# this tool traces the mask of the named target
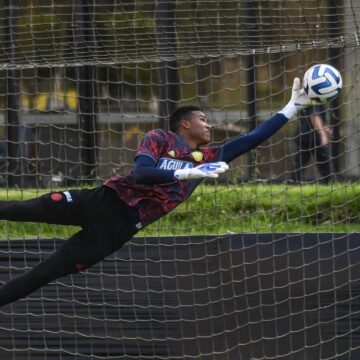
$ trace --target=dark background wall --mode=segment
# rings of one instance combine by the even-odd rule
[[[240,234],[216,237],[137,238],[110,257],[86,272],[58,280],[36,292],[26,299],[0,309],[0,355],[1,359],[159,359],[301,359],[360,359],[359,317],[360,291],[360,234]],[[51,253],[63,240],[17,240],[0,242],[0,280],[5,281],[20,274]]]

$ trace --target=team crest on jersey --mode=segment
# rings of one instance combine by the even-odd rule
[[[169,158],[160,158],[158,163],[156,167],[162,170],[175,170],[182,169],[193,168],[193,164],[190,162]]]
[[[200,151],[194,151],[191,153],[193,157],[196,162],[200,162],[203,158],[203,153]]]

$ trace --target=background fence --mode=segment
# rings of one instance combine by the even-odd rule
[[[327,122],[334,132],[328,148],[332,169],[332,182],[325,184],[314,159],[303,168],[305,182],[294,182],[294,159],[300,152],[298,118],[256,149],[233,162],[230,171],[217,182],[204,182],[188,202],[144,231],[118,252],[84,273],[60,279],[22,300],[0,309],[0,359],[209,359],[215,360],[252,359],[359,359],[359,230],[360,167],[359,46],[360,4],[357,0],[177,0],[26,0],[19,2],[3,0],[0,6],[0,199],[25,199],[53,189],[99,185],[112,174],[125,175],[131,169],[138,142],[148,130],[158,127],[168,129],[168,115],[179,105],[194,104],[203,108],[212,126],[212,143],[218,145],[237,135],[248,132],[278,111],[288,102],[293,78],[304,74],[314,63],[328,63],[339,69],[344,79],[343,94],[326,108]],[[0,222],[0,278],[3,282],[24,272],[55,250],[75,229],[20,223]]]
[[[332,64],[340,70],[345,80],[343,94],[328,110],[328,119],[333,129],[331,152],[334,173],[337,179],[359,179],[358,111],[357,104],[359,6],[353,1],[312,0],[234,1],[127,1],[118,3],[113,1],[61,1],[41,2],[28,0],[19,5],[6,0],[0,10],[2,48],[0,52],[1,77],[0,102],[4,118],[0,131],[0,151],[7,162],[1,174],[9,186],[45,186],[61,178],[64,182],[101,181],[113,172],[126,173],[132,163],[138,140],[150,128],[167,126],[167,117],[177,105],[192,103],[202,105],[214,127],[214,142],[220,142],[251,129],[278,110],[287,102],[293,77],[302,75],[314,63],[324,62]],[[298,135],[296,125],[289,126],[260,148],[234,165],[234,169],[246,180],[269,179],[284,181],[291,179]],[[317,169],[308,164],[307,179],[318,178]]]

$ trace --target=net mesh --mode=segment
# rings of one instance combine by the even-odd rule
[[[212,143],[219,144],[260,124],[279,110],[289,99],[292,80],[317,63],[331,63],[341,71],[344,82],[341,96],[327,107],[324,116],[326,125],[332,129],[332,139],[326,147],[330,161],[317,156],[317,144],[310,144],[311,156],[308,162],[302,159],[300,180],[296,176],[296,159],[307,150],[298,145],[302,135],[297,121],[291,122],[255,150],[233,161],[229,172],[217,181],[205,181],[187,202],[144,230],[115,254],[85,272],[57,280],[16,303],[0,309],[0,351],[1,359],[224,359],[357,359],[360,352],[358,311],[359,295],[359,176],[359,42],[360,6],[356,0],[186,1],[46,1],[0,2],[0,170],[1,199],[13,200],[31,198],[55,189],[96,186],[114,174],[125,175],[131,170],[138,143],[148,130],[167,126],[167,116],[177,105],[196,104],[203,108],[212,126]],[[1,222],[0,279],[2,283],[23,273],[55,251],[77,228],[25,223]],[[331,182],[321,164],[330,163]]]
[[[245,55],[251,53],[277,53],[287,51],[301,51],[318,48],[358,46],[357,2],[351,0],[339,2],[323,0],[319,1],[307,0],[300,2],[296,0],[252,1],[164,1],[99,1],[89,0],[82,2],[68,0],[60,3],[56,1],[44,2],[26,2],[1,8],[1,21],[5,24],[8,14],[15,16],[17,20],[12,26],[12,35],[9,40],[6,36],[6,25],[1,26],[1,34],[4,40],[0,55],[0,63],[3,67],[62,66],[85,64],[95,64],[142,63],[152,61],[187,59]],[[335,7],[338,16],[335,22],[329,8]],[[12,52],[14,57],[9,62],[9,56]],[[16,36],[16,49],[13,41]],[[174,26],[170,25],[172,18]]]

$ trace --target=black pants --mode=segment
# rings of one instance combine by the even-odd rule
[[[298,148],[298,151],[295,157],[295,163],[294,180],[300,183],[303,179],[303,170],[309,162],[312,156],[315,158],[316,165],[318,168],[321,175],[320,182],[329,183],[331,180],[331,175],[332,171],[331,166],[331,161],[329,153],[329,146],[317,146],[307,142],[301,142]]]
[[[90,190],[73,190],[48,194],[31,200],[21,201],[0,201],[0,220],[42,222],[52,224],[75,225],[81,226],[81,230],[70,238],[52,255],[25,274],[8,282],[0,288],[0,306],[7,304],[24,297],[51,281],[69,274],[75,273],[91,266],[103,259],[118,249],[134,235],[137,231],[132,220],[128,214],[126,207],[119,199],[116,192],[104,186]]]

